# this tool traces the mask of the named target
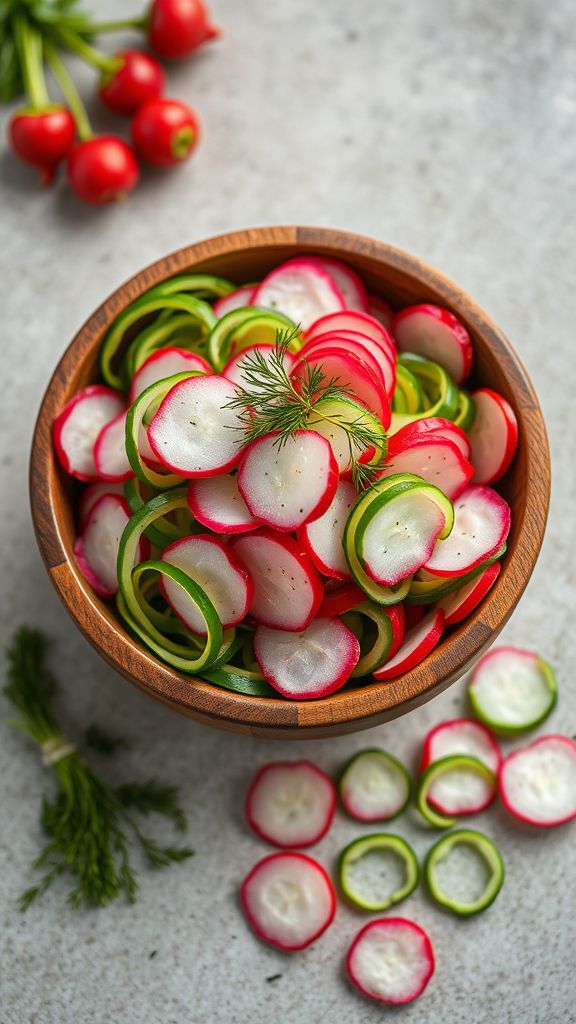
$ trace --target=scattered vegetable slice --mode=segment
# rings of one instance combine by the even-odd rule
[[[351,842],[340,854],[338,869],[340,887],[345,895],[353,904],[366,911],[375,912],[384,910],[408,897],[417,886],[420,874],[417,857],[409,843],[400,836],[386,833],[363,836]],[[388,865],[391,858],[395,868],[400,867],[402,877],[399,883],[395,876],[397,872]]]
[[[242,884],[240,892],[241,903],[248,920],[256,935],[264,941],[283,950],[289,951],[300,950],[309,945],[323,933],[333,920],[336,908],[335,892],[326,871],[314,860],[305,854],[291,852],[273,854],[264,858],[256,864]]]
[[[470,702],[475,715],[494,731],[503,735],[518,735],[533,729],[549,715],[557,700],[557,682],[551,666],[534,653],[512,647],[500,647],[490,651],[479,660],[471,675],[468,691]]]
[[[505,759],[500,769],[498,782],[501,799],[507,809],[512,815],[529,824],[544,827],[551,827],[565,823],[576,817],[576,741],[562,735],[549,735],[538,738],[527,747],[515,751]]]
[[[408,919],[387,917],[370,922],[357,935],[349,950],[346,963],[348,973],[352,981],[364,995],[381,1002],[395,1004],[407,1003],[417,998],[425,989],[434,971],[435,963],[431,942],[423,929]]]
[[[434,762],[427,767],[422,775],[417,796],[417,807],[426,821],[436,828],[443,829],[451,828],[456,822],[455,815],[477,813],[489,805],[496,797],[496,775],[477,758],[469,755],[451,755]],[[450,782],[444,795],[445,805],[436,812],[430,803],[429,796],[432,785],[444,777],[449,777]]]
[[[363,822],[377,822],[389,820],[400,814],[406,807],[410,800],[412,789],[411,779],[406,769],[395,757],[378,748],[369,748],[354,755],[343,769],[338,785],[341,800],[344,808],[351,817]]]
[[[474,830],[458,830],[440,838],[429,850],[424,863],[424,874],[429,891],[435,901],[460,916],[472,916],[488,908],[495,900],[504,882],[505,872],[504,864],[500,853],[494,842],[482,833]],[[450,878],[442,879],[438,876],[447,872],[457,879],[467,872],[461,864],[450,871],[445,862],[449,859],[451,853],[460,846],[469,847],[482,861],[488,873],[484,888],[474,900],[466,900],[450,895]],[[439,871],[440,866],[444,861],[444,871]],[[447,882],[448,892],[444,887]]]
[[[328,831],[333,819],[336,800],[336,792],[332,779],[308,760],[290,762],[275,762],[265,765],[258,771],[251,784],[246,798],[246,814],[249,825],[265,841],[284,848],[309,846],[315,843]]]

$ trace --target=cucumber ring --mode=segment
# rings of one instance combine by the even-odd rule
[[[465,755],[450,755],[430,764],[423,773],[420,782],[416,801],[418,809],[426,821],[435,828],[446,829],[453,827],[456,823],[456,817],[442,814],[431,807],[428,798],[429,789],[436,778],[455,769],[462,769],[471,771],[483,777],[493,788],[495,798],[496,792],[496,775],[476,757]]]
[[[369,619],[376,625],[377,634],[371,646],[361,657],[351,673],[350,678],[359,678],[370,674],[383,664],[389,654],[393,641],[393,631],[389,616],[384,608],[367,600],[356,607],[353,611],[342,617],[361,642],[363,631],[361,616]],[[356,619],[359,619],[361,634],[359,637],[354,626]],[[353,617],[352,622],[348,621],[348,616]]]
[[[339,778],[338,787],[342,805],[349,816],[365,823],[387,821],[399,815],[409,803],[412,793],[412,783],[406,768],[394,756],[379,748],[368,748],[357,753],[345,765]]]
[[[425,859],[423,871],[429,893],[436,902],[459,916],[472,916],[488,908],[495,900],[504,882],[505,872],[504,864],[500,853],[493,841],[478,831],[461,829],[442,837],[430,848]],[[490,877],[482,894],[474,902],[466,903],[455,899],[442,892],[435,873],[435,868],[450,852],[456,845],[466,845],[473,848],[482,858],[490,871]]]
[[[408,842],[400,836],[387,833],[377,833],[358,838],[346,846],[340,855],[338,865],[338,877],[341,890],[350,903],[363,910],[370,912],[383,911],[408,897],[417,886],[420,876],[420,870],[416,854]],[[370,902],[355,891],[351,876],[351,868],[363,858],[375,851],[384,851],[393,853],[402,864],[406,880],[398,889],[394,890],[385,898],[376,902]]]
[[[556,704],[558,691],[556,677],[550,665],[534,653],[516,648],[503,646],[491,650],[479,660],[472,672],[468,688],[468,695],[474,715],[496,733],[505,736],[521,735],[533,729],[546,719]]]
[[[293,330],[296,325],[287,317],[281,313],[268,311],[248,306],[233,310],[218,321],[212,329],[208,339],[208,357],[217,372],[221,372],[231,355],[232,341],[237,342],[236,352],[259,342],[274,343],[278,331]],[[289,345],[290,351],[298,351],[302,346],[301,340],[295,337]],[[251,332],[255,330],[269,329],[270,334],[266,336],[254,337]]]
[[[156,489],[163,490],[179,485],[184,481],[182,476],[172,473],[159,473],[149,468],[142,459],[139,448],[139,432],[152,408],[155,412],[158,405],[169,392],[173,386],[182,380],[201,375],[199,371],[187,371],[163,379],[152,384],[142,392],[128,410],[126,421],[126,451],[132,470],[141,481]]]

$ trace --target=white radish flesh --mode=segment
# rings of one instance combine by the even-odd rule
[[[205,592],[214,606],[223,627],[227,628],[238,623],[245,617],[252,594],[252,583],[248,573],[235,559],[222,542],[206,535],[198,535],[184,538],[175,542],[165,549],[162,555],[163,560],[179,568],[194,580]],[[176,613],[190,630],[199,635],[206,635],[206,624],[203,616],[192,600],[176,582],[167,577],[161,576],[160,585],[164,596]]]
[[[500,395],[487,389],[481,389],[473,393],[475,416],[468,433],[471,446],[471,460],[475,468],[474,481],[478,483],[491,483],[501,478],[508,469],[516,450],[518,435],[518,429],[516,417],[509,403]]]
[[[373,822],[387,820],[399,813],[406,805],[410,795],[410,782],[406,771],[384,752],[377,750],[366,750],[355,756],[346,768],[340,782],[340,790],[343,804],[347,812],[356,819],[366,822]]]
[[[134,475],[126,451],[126,413],[122,412],[116,418],[105,425],[98,436],[94,448],[94,461],[100,477],[107,481],[116,482],[126,480]]]
[[[338,260],[327,257],[316,257],[315,261],[323,270],[329,274],[342,296],[347,309],[367,312],[368,304],[367,292],[361,279],[358,274],[345,264]]]
[[[350,978],[363,994],[382,1002],[396,1004],[406,1003],[418,997],[426,987],[435,967],[433,951],[429,938],[421,928],[411,921],[400,918],[384,918],[373,921],[364,927],[353,942],[347,957],[347,968]]]
[[[268,275],[256,290],[252,299],[254,305],[281,312],[304,329],[311,325],[319,317],[345,308],[344,300],[330,275],[311,260],[296,258],[283,264]]]
[[[437,603],[437,607],[441,608],[445,615],[446,625],[453,625],[459,623],[473,611],[483,599],[496,581],[500,572],[501,562],[494,562],[470,582]]]
[[[398,473],[411,473],[418,476],[437,487],[452,500],[464,491],[473,476],[473,468],[469,462],[463,458],[460,450],[452,441],[435,436],[432,438],[419,440],[403,450],[389,455],[387,463],[380,472],[379,477],[386,477]]]
[[[262,525],[249,511],[239,490],[237,474],[223,474],[215,476],[190,481],[188,488],[188,504],[196,520],[217,533],[232,534],[248,532]]]
[[[117,560],[120,541],[124,529],[130,518],[129,510],[125,501],[119,496],[108,494],[99,498],[92,508],[82,535],[78,538],[74,547],[74,553],[80,569],[96,591],[100,596],[111,597],[118,591],[117,568]]]
[[[394,348],[392,340],[386,329],[380,324],[376,318],[365,313],[348,310],[321,317],[306,330],[306,340],[310,341],[327,334],[337,332],[341,330],[358,332],[368,336],[377,342],[383,343]]]
[[[246,360],[253,361],[254,354],[258,352],[268,364],[276,351],[275,345],[262,343],[244,348],[229,360],[222,371],[223,375],[240,387],[248,390],[253,393],[258,393],[263,390],[263,385],[251,381],[248,376],[250,363]],[[296,356],[291,351],[285,351],[282,361],[287,373],[290,373],[296,361]]]
[[[255,933],[263,940],[283,950],[297,950],[305,947],[315,940],[329,925],[334,917],[336,904],[333,887],[324,869],[313,859],[305,855],[291,852],[274,854],[261,860],[252,870],[243,883],[241,889],[241,901],[247,917]]]
[[[140,394],[150,386],[159,381],[181,372],[197,371],[203,373],[212,373],[212,368],[206,360],[194,353],[175,347],[170,347],[153,352],[133,376],[129,393],[129,403],[132,404]]]
[[[228,313],[239,308],[253,305],[252,301],[257,285],[253,285],[239,288],[216,300],[213,306],[214,314],[220,319]]]
[[[116,495],[122,497],[124,496],[124,487],[123,482],[111,482],[105,481],[91,484],[86,487],[82,494],[78,509],[80,530],[83,530],[89,517],[91,510],[99,499],[105,495]]]
[[[513,815],[530,824],[546,827],[562,824],[576,817],[576,742],[568,737],[553,735],[539,738],[528,747],[515,751],[503,762],[499,777],[500,795],[506,807]]]
[[[473,352],[470,337],[464,325],[448,310],[429,304],[424,304],[406,309],[396,316],[392,325],[392,332],[398,344],[400,351],[413,353],[438,363],[448,372],[457,385],[461,385],[466,379],[471,369]]]
[[[309,761],[271,763],[265,766],[258,772],[249,789],[246,804],[246,813],[249,824],[264,840],[284,848],[308,846],[316,842],[326,833],[333,819],[335,804],[335,786],[328,776]]]
[[[238,470],[238,487],[250,512],[263,522],[279,530],[292,531],[302,524],[323,514],[334,496],[338,483],[338,469],[329,442],[315,431],[298,430],[280,447],[278,435],[267,435],[254,442],[245,451]]]
[[[440,639],[444,628],[444,617],[442,611],[433,611],[423,618],[419,623],[406,633],[405,637],[400,647],[394,656],[373,674],[376,679],[386,680],[395,678],[410,670],[422,661],[433,649]]]
[[[257,660],[263,674],[273,687],[284,696],[302,700],[324,696],[334,692],[345,683],[360,657],[360,645],[352,631],[338,618],[326,619],[316,619],[309,627],[298,634],[259,626],[254,634],[254,648]]]
[[[454,719],[442,723],[433,729],[426,737],[421,764],[422,771],[431,763],[446,757],[459,754],[476,757],[486,765],[493,773],[497,772],[502,759],[500,752],[495,740],[485,726],[471,719]],[[441,781],[440,777],[431,786],[429,792],[432,793],[437,783]]]
[[[507,538],[511,522],[510,508],[504,499],[489,487],[475,485],[471,485],[458,497],[454,504],[454,526],[449,536],[437,544],[424,567],[428,572],[438,576],[452,576],[464,574],[494,555],[501,549]]]
[[[428,799],[431,804],[444,815],[448,816],[478,813],[483,810],[493,801],[496,791],[496,778],[492,782],[484,776],[468,767],[456,765],[440,774],[430,785],[428,792]]]
[[[324,514],[312,522],[305,524],[301,529],[300,537],[306,550],[319,570],[325,575],[342,580],[350,578],[348,567],[342,543],[344,530],[350,509],[357,497],[356,487],[349,481],[341,480],[330,505]]]
[[[192,478],[211,475],[232,468],[239,460],[241,453],[242,424],[235,410],[228,407],[228,403],[234,400],[236,392],[234,385],[223,376],[207,375],[190,378],[178,382],[167,394],[153,418],[148,429],[148,438],[155,456],[172,471]]]
[[[438,537],[445,525],[445,516],[438,504],[416,487],[389,499],[373,516],[362,535],[359,554],[369,575],[376,581],[388,586],[393,586],[410,576],[428,560]]]
[[[254,583],[254,591],[249,611],[258,621],[277,629],[297,631],[305,628],[312,619],[323,598],[322,582],[310,559],[300,552],[299,546],[290,538],[262,530],[233,540],[233,549],[247,569]]]
[[[125,410],[125,403],[123,397],[111,389],[100,385],[91,385],[78,392],[70,401],[54,422],[54,440],[61,464],[67,472],[81,480],[90,481],[99,478],[94,459],[94,446],[99,434],[104,426]]]

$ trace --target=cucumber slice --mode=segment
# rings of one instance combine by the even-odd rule
[[[468,690],[469,699],[474,713],[478,719],[499,734],[511,736],[522,734],[534,728],[547,718],[557,701],[557,684],[554,672],[550,665],[534,653],[511,647],[499,647],[483,656],[473,670]]]
[[[130,342],[123,359],[121,375],[127,380],[131,379],[140,367],[152,353],[176,341],[179,347],[191,350],[204,347],[201,340],[202,335],[196,319],[188,314],[171,314],[165,321],[159,317],[152,323],[139,332]]]
[[[408,897],[417,886],[420,875],[419,865],[415,852],[406,840],[399,836],[391,834],[373,834],[356,839],[346,846],[340,855],[338,865],[338,875],[340,888],[349,901],[359,908],[371,912],[383,911]]]
[[[458,405],[456,415],[453,422],[464,431],[468,431],[472,425],[474,421],[476,413],[476,408],[474,400],[470,394],[460,389],[458,397]]]
[[[351,674],[350,678],[360,678],[373,672],[383,663],[388,656],[393,644],[393,628],[386,609],[367,600],[357,607],[354,611],[343,617],[348,626],[358,635],[349,621],[348,616],[357,616],[361,620],[362,616],[369,619],[376,626],[376,635],[367,650],[363,641],[364,629],[359,637],[361,645],[361,657]]]
[[[338,783],[340,796],[344,809],[352,818],[364,822],[376,822],[390,820],[400,814],[409,803],[412,791],[411,780],[406,768],[394,757],[380,748],[369,748],[354,755],[343,769]]]
[[[404,353],[398,357],[398,366],[402,366],[409,370],[417,379],[428,401],[428,408],[421,414],[429,417],[442,417],[453,421],[458,413],[459,390],[447,371],[437,363],[423,359],[413,353]],[[413,414],[413,418],[419,418],[419,414]]]
[[[170,295],[176,293],[191,293],[200,298],[211,300],[228,294],[236,290],[236,285],[226,279],[207,274],[194,274],[190,275],[178,275],[150,289],[147,295]]]
[[[424,863],[424,874],[429,892],[435,901],[459,916],[472,916],[488,908],[495,900],[504,882],[505,872],[504,864],[500,853],[493,841],[483,834],[474,830],[459,830],[440,838],[429,850]],[[453,853],[461,846],[468,847],[469,853],[465,860],[470,861],[470,850],[476,854],[475,860],[480,859],[487,876],[483,890],[472,900],[465,900],[450,895],[451,881],[450,876],[458,878],[469,874],[469,866],[460,862],[461,857]],[[455,862],[451,871],[447,863],[451,855]],[[438,869],[444,861],[443,871]]]
[[[353,453],[357,455],[351,448],[350,434],[341,424],[354,424],[369,428],[380,439],[373,451],[364,453],[369,465],[379,465],[385,458],[387,449],[385,429],[377,416],[351,398],[342,397],[337,399],[328,399],[318,402],[311,413],[307,425],[308,429],[313,430],[325,437],[331,446],[341,474],[349,470]]]
[[[435,811],[430,804],[428,799],[430,788],[434,781],[450,773],[454,775],[452,790],[459,789],[463,796],[463,800],[467,799],[470,784],[474,785],[475,776],[490,784],[493,790],[492,800],[496,794],[496,775],[476,757],[465,755],[452,755],[443,758],[429,765],[422,775],[417,795],[417,806],[424,819],[432,826],[439,829],[449,829],[456,823],[456,818]],[[472,800],[476,799],[475,792]]]
[[[244,349],[260,343],[274,344],[278,331],[294,330],[295,325],[289,318],[278,312],[265,312],[254,307],[240,307],[227,314],[214,324],[208,339],[208,357],[217,372],[221,372],[231,356]],[[299,338],[294,338],[289,347],[291,351],[298,351],[302,343]]]
[[[403,412],[412,415],[422,412],[424,410],[425,400],[423,389],[418,379],[407,366],[399,363],[396,368],[396,389],[394,393],[393,404],[393,411],[399,413]],[[403,404],[403,408],[399,408],[398,402]]]
[[[411,582],[405,599],[407,604],[418,605],[425,605],[439,601],[478,577],[486,568],[502,558],[506,551],[506,543],[498,552],[469,572],[460,576],[448,577],[440,577],[424,580],[413,578]]]

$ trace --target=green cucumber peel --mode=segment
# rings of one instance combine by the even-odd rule
[[[201,678],[215,685],[233,692],[249,696],[279,698],[279,694],[271,687],[259,673],[244,669],[229,664],[225,664],[201,673]]]
[[[162,490],[179,485],[184,480],[181,476],[171,473],[159,473],[149,468],[141,457],[138,445],[140,428],[157,410],[158,406],[175,384],[182,380],[201,375],[199,371],[186,371],[163,379],[152,384],[141,393],[129,409],[126,421],[126,451],[132,470],[139,479],[146,484],[158,490]]]
[[[492,840],[478,831],[461,829],[442,837],[430,848],[425,859],[423,871],[429,893],[436,902],[459,916],[472,916],[488,908],[495,900],[503,884],[505,876],[505,868],[500,852]],[[434,871],[439,863],[456,845],[465,845],[471,847],[481,856],[490,872],[490,876],[484,891],[474,902],[466,903],[451,898],[442,891]]]
[[[222,297],[236,290],[237,286],[226,279],[206,274],[193,274],[191,275],[179,275],[151,288],[146,294],[153,297],[170,295],[176,293],[190,293],[202,299],[214,299]]]
[[[340,854],[338,865],[338,875],[340,887],[344,895],[354,906],[369,912],[380,912],[405,899],[414,891],[419,882],[420,872],[418,861],[415,852],[408,842],[398,835],[387,833],[377,833],[361,837],[348,844]],[[405,879],[403,884],[380,901],[371,902],[362,897],[355,889],[350,876],[352,867],[364,857],[378,851],[391,853],[402,863]]]
[[[189,351],[201,350],[205,347],[203,343],[196,344],[201,337],[196,320],[188,314],[176,314],[161,320],[161,315],[151,324],[146,327],[133,338],[126,351],[122,367],[121,375],[130,380],[151,354],[177,340],[179,348],[183,348]],[[193,332],[192,339],[185,337]]]
[[[337,784],[342,804],[346,812],[355,820],[362,821],[366,824],[378,821],[389,821],[399,816],[408,806],[412,797],[412,780],[405,766],[394,756],[380,748],[365,748],[351,757],[344,766],[339,775]],[[371,760],[376,761],[385,766],[387,772],[398,779],[403,790],[403,796],[393,813],[382,816],[359,816],[351,813],[348,800],[345,794],[346,784],[354,770],[362,761],[366,762]],[[374,788],[373,780],[369,780],[372,793]]]
[[[389,618],[384,608],[370,601],[366,601],[342,617],[361,642],[363,637],[362,617],[368,618],[375,624],[377,631],[376,637],[368,650],[363,653],[349,678],[358,678],[369,675],[383,664],[391,648],[393,641],[393,629]],[[360,636],[356,631],[353,626],[357,618],[359,620]],[[351,624],[347,617],[355,616]]]
[[[555,673],[551,666],[538,655],[534,655],[534,661],[544,681],[548,698],[541,711],[536,715],[516,724],[507,723],[494,717],[488,712],[481,698],[474,689],[475,670],[473,670],[468,690],[468,696],[474,716],[493,731],[501,736],[513,738],[531,731],[542,723],[550,714],[557,702],[558,696],[558,686]]]
[[[459,393],[457,413],[454,419],[454,423],[464,431],[468,431],[472,425],[474,421],[476,413],[476,408],[474,399],[467,392],[460,390]]]
[[[407,604],[424,605],[434,603],[439,600],[458,590],[477,577],[489,566],[503,557],[506,552],[507,546],[505,543],[500,550],[468,573],[461,576],[447,577],[438,577],[433,580],[418,580],[413,577],[405,600]]]
[[[275,344],[278,332],[291,331],[297,327],[289,318],[278,312],[265,311],[256,307],[242,307],[228,313],[218,321],[212,330],[208,339],[208,352],[210,361],[217,372],[221,372],[231,355],[233,342],[235,354],[244,349],[257,343],[268,344]],[[296,335],[291,341],[289,347],[290,351],[297,352],[302,346],[302,339]]]
[[[357,524],[355,532],[355,543],[357,552],[361,551],[363,538],[367,527],[377,513],[394,499],[409,491],[417,491],[427,497],[437,505],[444,514],[445,524],[438,536],[439,541],[445,539],[451,532],[454,522],[454,511],[452,503],[440,489],[425,482],[419,477],[417,483],[402,480],[402,474],[398,474],[399,479],[396,484],[396,475],[385,478],[393,484],[377,495],[377,484],[365,493],[374,495],[373,499],[366,502],[365,508]],[[362,556],[359,554],[360,561],[363,562]]]
[[[155,547],[163,550],[171,541],[182,538],[182,532],[177,525],[164,518],[158,520],[144,532],[146,537]],[[132,513],[138,512],[144,505],[145,501],[141,493],[142,482],[135,476],[124,483],[124,495]]]
[[[412,415],[424,411],[425,398],[423,389],[418,379],[411,369],[404,365],[399,363],[396,369],[396,387],[393,400],[393,411]],[[397,395],[401,396],[403,408],[397,408],[395,404],[397,399]]]
[[[450,755],[432,763],[426,768],[421,777],[416,799],[417,808],[427,823],[438,829],[450,829],[456,824],[456,817],[450,817],[442,814],[431,807],[428,801],[428,793],[433,782],[440,776],[454,769],[467,769],[483,776],[492,786],[496,786],[496,778],[493,772],[478,758],[466,755]]]

